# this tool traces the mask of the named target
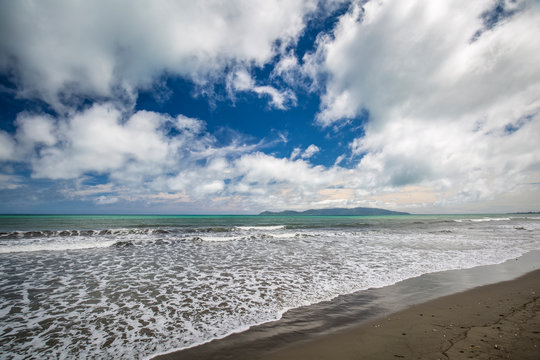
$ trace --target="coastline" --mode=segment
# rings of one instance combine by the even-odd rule
[[[367,324],[326,336],[301,344],[295,344],[261,358],[265,360],[339,359],[344,360],[363,358],[368,359],[390,359],[394,358],[419,359],[511,359],[532,360],[540,358],[540,270],[536,270],[517,279],[479,287],[419,304]]]
[[[530,314],[531,321],[538,323],[538,304],[537,297],[540,291],[540,251],[532,251],[516,259],[509,260],[501,264],[481,266],[469,269],[443,271],[405,280],[387,287],[366,290],[342,296],[330,301],[290,310],[279,320],[252,327],[248,330],[190,348],[154,355],[153,359],[287,359],[340,359],[357,358],[361,355],[367,358],[390,358],[430,356],[437,352],[421,355],[410,350],[424,348],[425,337],[431,340],[430,349],[439,346],[434,333],[445,335],[442,339],[453,339],[451,344],[458,344],[457,338],[463,338],[463,328],[470,330],[511,318],[513,316],[526,316],[514,310],[529,302],[524,311]],[[430,327],[430,334],[422,320],[431,325],[429,317],[418,316],[436,309],[440,310],[437,320],[462,318],[466,321],[473,319],[478,320],[471,325],[444,324],[439,321],[439,327]],[[483,310],[472,305],[479,303],[491,302]],[[375,350],[368,355],[365,351],[365,347],[379,349],[380,357]],[[451,358],[457,358],[468,353],[461,349]],[[494,349],[501,355],[502,344],[493,344]],[[384,324],[385,332],[380,331],[380,321],[390,318]],[[479,351],[483,349],[475,347],[467,350]],[[532,333],[538,341],[540,333]],[[508,352],[508,344],[503,347]],[[520,293],[517,297],[511,292]]]

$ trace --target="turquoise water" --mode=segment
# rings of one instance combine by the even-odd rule
[[[341,225],[372,224],[395,222],[404,223],[425,220],[433,221],[440,220],[449,220],[495,218],[507,218],[512,215],[502,214],[476,214],[472,215],[464,214],[456,215],[406,215],[370,216],[270,216],[248,215],[0,215],[0,231],[58,230],[77,229],[83,230],[100,229],[111,229],[141,227],[175,226],[179,227],[202,226],[258,226],[282,224],[304,226],[337,226]]]
[[[363,217],[317,216],[228,216],[0,215],[0,353],[6,358],[144,358],[157,353],[193,346],[261,323],[278,319],[289,309],[312,304],[363,289],[385,286],[426,273],[498,263],[540,248],[540,216],[526,215],[420,215]]]

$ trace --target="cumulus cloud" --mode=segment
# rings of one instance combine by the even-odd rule
[[[511,190],[521,183],[532,181],[522,169],[539,169],[540,157],[536,149],[540,123],[535,116],[523,118],[509,126],[494,128],[465,121],[459,124],[420,123],[415,119],[389,123],[383,130],[354,141],[351,145],[352,154],[364,154],[357,166],[349,169],[335,165],[328,167],[313,164],[308,161],[320,150],[316,145],[295,149],[288,159],[262,153],[257,146],[238,141],[221,146],[207,130],[203,121],[182,116],[175,117],[147,111],[124,113],[111,104],[100,104],[67,117],[53,118],[42,115],[23,114],[16,120],[17,132],[7,140],[12,144],[14,156],[11,161],[27,163],[35,179],[63,180],[62,193],[69,198],[91,201],[98,205],[113,205],[126,202],[185,204],[186,208],[222,209],[226,211],[248,211],[270,209],[340,206],[382,206],[392,208],[460,203],[492,198],[493,194]],[[16,189],[26,182],[18,176],[1,175],[2,189]],[[39,136],[28,129],[30,125],[45,131]],[[525,147],[529,153],[519,156]],[[470,136],[462,135],[469,130]]]
[[[274,78],[280,78],[288,84],[293,86],[297,86],[303,83],[305,78],[306,78],[305,71],[300,64],[297,57],[292,50],[287,53],[282,55],[279,61],[275,65],[271,75]]]
[[[308,147],[304,152],[302,155],[302,158],[307,159],[311,158],[312,157],[321,150],[320,149],[317,145],[312,144],[308,146]]]
[[[536,39],[540,29],[540,4],[534,1],[406,1],[383,1],[357,2],[339,21],[331,35],[320,38],[317,50],[306,61],[306,72],[324,74],[327,80],[323,87],[321,108],[316,120],[320,126],[326,127],[352,120],[367,112],[370,120],[364,124],[365,135],[352,143],[351,148],[360,160],[357,168],[361,175],[356,186],[371,192],[397,191],[403,186],[424,185],[439,192],[441,201],[470,201],[485,200],[514,189],[531,177],[540,162],[540,151],[535,144],[540,135],[540,44]]]
[[[32,115],[24,112],[19,114],[16,121],[16,125],[18,128],[16,138],[23,152],[16,155],[23,156],[30,152],[32,152],[35,146],[45,145],[46,146],[54,146],[58,140],[54,133],[55,123],[54,119],[48,115]]]
[[[378,186],[382,184],[395,188],[420,184],[447,194],[448,198],[464,197],[462,200],[478,200],[487,199],[497,194],[507,192],[526,182],[531,170],[540,163],[540,155],[535,144],[540,132],[540,119],[536,115],[514,133],[508,133],[503,126],[498,129],[476,128],[477,124],[469,121],[463,121],[459,123],[435,123],[404,120],[387,125],[383,130],[353,142],[353,152],[365,154],[358,167],[365,175],[370,174],[375,183],[366,186]]]
[[[296,149],[295,147],[291,153],[290,158],[292,160],[293,160],[297,158],[298,158],[298,157],[301,153],[301,149],[300,147],[296,147]]]
[[[110,197],[104,196],[103,195],[96,198],[95,199],[95,203],[99,205],[109,205],[118,202],[118,198],[114,197]]]
[[[247,204],[252,208],[261,209],[267,209],[294,208],[299,209],[314,205],[318,202],[328,199],[328,195],[322,189],[333,188],[348,181],[352,174],[351,170],[336,167],[328,168],[321,166],[315,166],[303,160],[295,160],[279,158],[258,152],[251,154],[246,154],[234,161],[234,173],[241,175],[231,188]],[[342,204],[355,201],[351,198],[343,199]]]
[[[246,69],[242,69],[228,75],[227,87],[230,97],[234,99],[234,92],[254,92],[260,97],[269,97],[270,101],[269,105],[281,110],[286,110],[288,107],[296,105],[296,96],[290,89],[280,90],[268,85],[256,85],[255,81]]]
[[[42,115],[21,114],[16,121],[17,130],[13,138],[7,138],[13,149],[13,155],[11,160],[29,163],[32,177],[59,180],[75,180],[90,175],[107,175],[118,185],[129,185],[131,190],[143,185],[147,180],[153,181],[163,175],[211,156],[217,151],[215,147],[215,138],[205,131],[205,124],[201,121],[180,115],[174,118],[166,114],[145,111],[141,111],[131,114],[123,112],[113,105],[108,103],[94,105],[88,109],[55,119]],[[236,151],[235,146],[220,148],[225,154]],[[104,190],[95,187],[93,191]]]
[[[9,134],[3,131],[0,131],[0,161],[5,161],[12,160],[14,155],[15,144]]]
[[[298,158],[299,157],[303,159],[308,159],[312,157],[321,150],[320,149],[319,147],[313,144],[310,144],[306,149],[302,151],[303,150],[299,147],[294,148],[289,158],[290,160],[294,160]]]
[[[243,181],[249,183],[266,184],[275,182],[304,184],[312,184],[332,181],[332,179],[317,179],[316,176],[323,167],[312,166],[302,160],[294,161],[282,158],[278,158],[261,153],[256,153],[241,157],[235,164],[240,173],[243,174]]]
[[[6,134],[3,143],[10,144],[11,161],[27,164],[31,171],[31,177],[37,179],[62,180],[66,185],[61,191],[67,198],[89,200],[99,205],[110,205],[123,201],[204,203],[209,207],[236,202],[238,207],[248,208],[289,204],[293,198],[297,207],[326,197],[319,190],[343,181],[346,170],[312,165],[304,160],[310,158],[320,149],[312,144],[301,153],[300,159],[286,159],[264,154],[257,149],[260,144],[247,144],[239,139],[224,145],[218,145],[216,138],[207,131],[203,121],[180,115],[174,118],[166,114],[144,111],[126,113],[109,103],[96,105],[68,116],[55,118],[47,115],[24,113],[20,114],[15,123],[17,132],[11,136]],[[18,186],[14,177],[2,176],[3,188]],[[103,179],[105,183],[95,184],[96,179]]]
[[[470,40],[479,29],[485,29],[481,14],[493,5],[493,1],[479,1],[475,2],[459,1],[433,2],[417,0],[405,3],[392,1],[370,2],[362,6],[358,4],[338,22],[332,37],[328,36],[320,42],[317,56],[321,57],[319,70],[327,72],[329,79],[322,98],[322,107],[318,117],[319,123],[324,126],[359,115],[363,109],[368,109],[374,122],[390,121],[396,115],[429,119],[457,117],[475,112],[481,114],[501,102],[511,101],[518,97],[525,112],[539,106],[533,100],[538,93],[539,73],[538,68],[539,58],[538,43],[535,39],[539,29],[538,21],[540,10],[537,2],[521,2],[523,9],[508,20],[486,31],[475,41]]]
[[[16,83],[19,97],[39,98],[61,110],[79,98],[112,99],[128,101],[136,96],[137,89],[151,87],[162,74],[178,75],[202,84],[220,77],[222,72],[231,65],[262,66],[271,60],[280,50],[274,45],[278,39],[283,47],[295,42],[304,27],[305,17],[317,8],[317,0],[259,1],[234,0],[225,2],[209,0],[201,1],[154,1],[150,4],[142,1],[118,1],[112,2],[98,0],[89,2],[42,1],[3,2],[0,14],[0,71],[11,74]],[[281,104],[271,88],[260,88],[260,93],[269,95],[277,107]]]
[[[222,209],[227,212],[272,209],[341,206],[369,206],[432,209],[478,203],[504,204],[504,194],[516,193],[522,199],[540,177],[540,44],[536,38],[540,30],[540,5],[534,1],[428,1],[355,1],[329,34],[319,36],[314,51],[298,59],[293,48],[309,14],[319,6],[315,1],[259,1],[236,0],[228,2],[154,2],[150,5],[136,1],[109,3],[100,2],[44,3],[35,1],[4,3],[0,15],[0,71],[13,75],[19,97],[43,99],[59,111],[55,116],[25,112],[17,116],[14,133],[0,132],[0,189],[7,190],[25,186],[25,182],[11,166],[27,165],[33,179],[61,180],[65,196],[113,206],[126,202],[185,204],[187,209]],[[164,74],[187,78],[202,86],[220,78],[232,100],[239,91],[268,99],[270,107],[285,110],[296,104],[297,97],[284,84],[321,94],[320,110],[314,122],[323,130],[332,127],[338,137],[341,126],[362,116],[362,135],[350,143],[349,153],[338,154],[333,166],[319,166],[314,161],[321,148],[314,144],[294,148],[288,158],[265,153],[262,144],[247,143],[240,137],[222,145],[200,119],[145,111],[132,111],[129,105],[139,89],[151,87]],[[274,62],[268,80],[254,78],[254,67],[260,67]],[[93,105],[81,110],[71,106],[78,98],[94,100]],[[282,142],[295,143],[281,132]],[[340,167],[344,160],[351,168]]]
[[[45,145],[36,149],[38,155],[32,160],[33,176],[54,179],[68,179],[78,177],[88,172],[103,173],[129,165],[132,161],[144,166],[140,166],[146,170],[150,170],[157,165],[167,163],[167,158],[175,144],[170,143],[162,132],[166,126],[173,126],[175,120],[144,111],[138,112],[122,123],[122,115],[119,110],[110,105],[95,105],[89,109],[58,123],[55,129],[51,129],[51,123],[45,118],[41,116],[33,117],[29,116],[19,117],[17,121],[19,125],[17,136],[22,144]],[[49,130],[46,137],[48,144],[41,138],[37,138],[33,132],[28,133],[27,129],[38,129],[45,128]]]

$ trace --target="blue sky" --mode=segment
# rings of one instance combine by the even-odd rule
[[[256,213],[267,210],[368,206],[424,213],[540,211],[540,117],[540,4],[534,0],[430,1],[330,1],[304,0],[277,1],[113,1],[74,2],[58,1],[0,2],[0,213]]]

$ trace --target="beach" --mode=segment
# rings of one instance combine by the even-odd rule
[[[0,0],[0,360],[55,359],[173,360],[390,359],[510,358],[540,360],[537,311],[540,253],[540,0],[417,1],[367,0],[74,0]]]
[[[540,359],[540,269],[515,280],[484,286],[417,305],[365,325],[320,338],[309,342],[295,345],[261,358],[266,360],[313,359],[428,359]]]
[[[538,359],[540,355],[540,274],[538,259],[540,252],[536,251],[502,264],[478,267],[470,269],[428,274],[387,287],[361,292],[324,304],[315,305],[284,316],[280,321],[255,327],[245,332],[193,348],[158,356],[155,360],[194,359],[253,359],[276,360],[311,359],[468,359]],[[485,285],[439,297],[439,295],[473,286],[475,284],[490,283]],[[346,316],[338,318],[344,307],[357,307]],[[310,318],[318,327],[309,327]],[[494,279],[513,279],[493,283]],[[334,316],[338,321],[327,321]],[[425,303],[421,300],[435,297]],[[393,311],[404,306],[403,310]]]
[[[511,280],[540,268],[540,216],[522,215],[417,215],[395,216],[159,216],[100,215],[0,216],[0,344],[0,357],[22,359],[28,356],[44,358],[92,358],[147,359],[169,353],[165,358],[196,359],[253,359],[267,356],[378,320],[414,305],[481,286]]]

